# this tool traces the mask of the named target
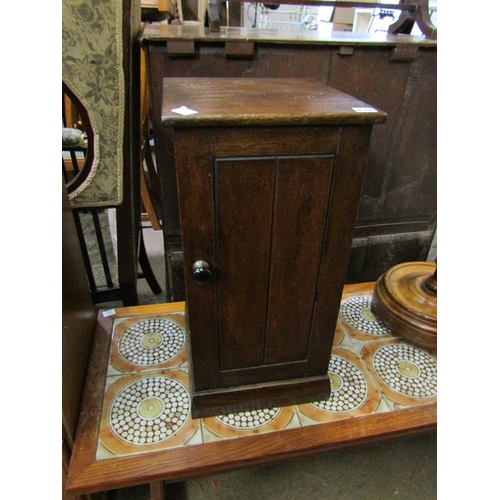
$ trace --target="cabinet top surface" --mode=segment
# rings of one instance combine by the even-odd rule
[[[162,123],[172,127],[271,125],[303,125],[368,124],[383,123],[386,118],[385,112],[316,80],[281,78],[164,78],[163,86]]]

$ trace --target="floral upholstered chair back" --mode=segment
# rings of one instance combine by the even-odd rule
[[[125,88],[123,62],[122,18],[122,0],[62,0],[62,73],[63,87],[85,118],[85,140],[87,163],[76,178],[67,183],[69,198],[73,208],[117,206],[122,202],[123,153],[125,100]],[[73,136],[71,132],[63,130],[63,139]],[[74,124],[63,124],[63,128],[73,128]]]

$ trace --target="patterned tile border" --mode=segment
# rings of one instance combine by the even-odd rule
[[[437,356],[410,344],[397,337],[371,313],[371,290],[345,296],[341,306],[329,368],[331,391],[329,399],[295,406],[270,408],[200,419],[190,418],[189,370],[187,360],[187,343],[184,316],[176,313],[121,318],[115,321],[110,352],[110,360],[101,421],[97,459],[137,454],[236,438],[341,420],[375,413],[395,411],[401,408],[435,403],[437,399]]]

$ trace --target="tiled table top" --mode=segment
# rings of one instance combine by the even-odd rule
[[[151,311],[146,307],[129,308],[132,313],[113,316],[107,362],[103,370],[105,379],[99,418],[94,420],[98,425],[94,456],[89,458],[95,468],[124,457],[141,457],[141,463],[146,463],[148,453],[181,450],[195,457],[204,445],[212,443],[239,442],[248,444],[258,436],[279,437],[285,430],[296,429],[294,436],[306,435],[307,430],[316,428],[318,436],[325,430],[325,436],[339,424],[345,426],[372,421],[353,418],[374,416],[373,422],[380,422],[367,432],[371,438],[386,415],[394,423],[397,415],[410,408],[424,409],[423,428],[433,427],[437,402],[437,358],[435,353],[412,345],[384,326],[370,311],[373,284],[347,286],[344,291],[329,366],[331,393],[328,400],[293,406],[270,408],[200,419],[191,419],[190,411],[188,348],[182,303],[177,311],[170,307],[168,312]],[[419,422],[419,411],[410,413],[415,422]],[[361,436],[366,432],[357,426]]]
[[[138,316],[117,319],[114,325],[97,453],[97,459],[155,451],[174,447],[195,445],[225,439],[230,439],[341,420],[374,413],[391,411],[405,407],[435,403],[437,399],[437,364],[435,355],[399,339],[370,312],[371,293],[345,293],[342,303],[329,366],[331,393],[329,400],[281,408],[271,408],[193,420],[190,415],[189,371],[187,346],[183,312],[144,317]]]

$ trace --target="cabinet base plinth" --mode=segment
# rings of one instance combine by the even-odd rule
[[[330,381],[328,375],[324,376],[290,380],[286,381],[218,389],[216,390],[198,391],[194,390],[192,400],[192,418],[200,418],[260,409],[287,406],[325,400],[330,397]]]

